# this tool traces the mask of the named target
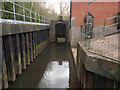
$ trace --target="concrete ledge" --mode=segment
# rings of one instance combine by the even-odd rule
[[[46,29],[50,29],[50,27],[48,26],[40,25],[36,25],[24,24],[20,24],[6,23],[2,23],[2,36],[14,34],[21,33],[29,32],[42,30]]]
[[[115,80],[120,82],[120,72],[119,65],[120,67],[120,62],[115,61],[108,59],[105,58],[94,54],[89,52],[90,51],[86,51],[88,50],[83,46],[82,45],[79,41],[78,44],[78,49],[77,62],[81,61],[84,65],[86,69],[87,70],[96,74],[100,75],[104,77],[106,77],[110,79]]]

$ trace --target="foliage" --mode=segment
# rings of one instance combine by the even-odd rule
[[[36,17],[38,20],[36,20],[36,22],[40,23],[39,22],[39,14],[40,14],[40,20],[44,18],[41,16],[45,16],[49,18],[49,20],[58,20],[58,16],[59,16],[55,11],[55,10],[50,8],[53,6],[52,4],[48,6],[46,6],[46,4],[45,0],[42,1],[44,2],[13,2],[24,7],[28,9],[28,10],[25,9],[25,14],[26,18],[25,16],[25,21],[29,22],[33,21],[31,22],[35,22],[35,21],[34,17],[35,19],[35,13],[31,12],[31,15],[32,19],[28,18],[30,17],[30,11],[27,11],[30,10],[31,10],[37,13],[38,13],[37,15],[36,13]],[[62,2],[60,6],[62,9],[61,13],[63,17],[63,19],[67,18],[65,19],[69,19],[69,7],[66,2],[63,7],[62,4],[63,4]],[[4,10],[8,11],[13,12],[13,4],[8,2],[2,2],[2,10]],[[14,14],[6,12],[2,12],[2,18],[5,19],[10,19],[14,20]],[[23,10],[24,9],[16,5],[15,6],[15,13],[17,13],[23,15],[24,15]],[[15,14],[15,19],[20,21],[24,21],[24,16],[16,15]],[[41,20],[40,22],[42,22]]]

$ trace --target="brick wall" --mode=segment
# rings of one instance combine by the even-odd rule
[[[94,20],[95,21],[103,20],[104,19],[117,15],[118,11],[118,2],[94,2],[89,5],[89,10],[91,14],[95,17]],[[87,2],[72,2],[71,7],[71,17],[76,17],[76,26],[81,26],[79,25],[84,24],[84,17],[86,16],[87,12]],[[108,22],[107,20],[107,25],[114,23],[114,20],[109,20]],[[95,26],[103,26],[103,22],[99,23],[95,23]]]

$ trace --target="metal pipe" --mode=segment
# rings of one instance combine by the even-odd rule
[[[31,9],[30,11],[30,22],[32,22],[32,19],[31,16],[32,18],[31,13]]]
[[[88,29],[88,17],[89,5],[94,1],[96,0],[92,0],[91,2],[88,2],[87,7],[87,13],[86,24],[87,22],[86,29],[86,34],[87,36]],[[86,47],[87,45],[87,37],[86,38]]]
[[[16,20],[15,9],[15,4],[13,2],[13,6],[14,16],[14,22]]]
[[[40,22],[40,14],[38,14],[39,18],[39,24]]]
[[[23,7],[23,11],[24,21],[25,23],[25,11]]]
[[[35,14],[35,23],[36,21],[36,12]]]

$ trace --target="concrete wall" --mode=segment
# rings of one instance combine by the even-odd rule
[[[120,88],[120,69],[119,65],[120,67],[120,62],[111,60],[97,55],[92,53],[88,52],[84,46],[79,42],[78,41],[77,54],[77,64],[76,68],[78,75],[78,77],[84,88],[112,88],[117,87],[115,88]]]
[[[70,43],[72,47],[77,47],[77,42],[81,40],[81,31],[80,27],[75,26],[77,27],[72,26],[70,30],[69,39],[70,37]]]
[[[49,26],[33,25],[22,24],[6,23],[2,23],[2,39],[0,36],[0,38],[2,42],[1,44],[2,48],[2,76],[0,72],[1,79],[2,77],[2,83],[0,83],[1,89],[4,88],[8,88],[8,81],[12,81],[12,82],[16,80],[16,75],[21,75],[22,71],[26,69],[29,64],[30,66],[30,64],[48,44],[50,40],[49,35],[50,30]]]

